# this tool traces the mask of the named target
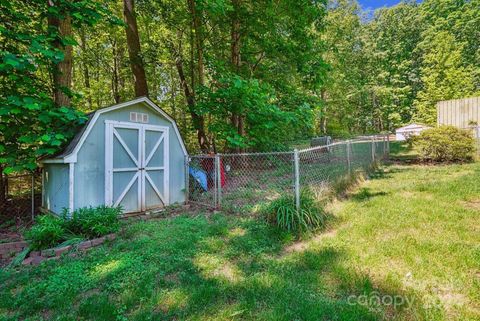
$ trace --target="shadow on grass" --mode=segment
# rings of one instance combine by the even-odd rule
[[[232,319],[293,320],[372,320],[387,319],[404,313],[404,306],[394,308],[390,305],[362,304],[358,298],[407,296],[399,288],[375,284],[366,274],[348,269],[345,263],[348,257],[341,248],[324,246],[310,247],[302,251],[280,255],[291,238],[260,221],[214,215],[209,219],[202,217],[179,217],[174,219],[131,224],[114,244],[93,249],[90,253],[75,259],[66,257],[58,262],[49,262],[36,268],[0,272],[0,315],[3,320],[31,319],[146,320]]]
[[[380,196],[385,196],[389,194],[383,191],[375,192],[370,192],[372,191],[368,188],[361,188],[358,192],[350,196],[351,199],[357,202],[361,202],[369,200],[372,198]]]
[[[395,166],[392,165],[398,165],[398,163],[394,163],[387,161],[382,167],[378,168],[374,171],[369,174],[368,178],[373,180],[384,179],[388,179],[393,178],[393,174],[399,173],[403,173],[413,171],[416,169],[406,166],[401,166],[403,167]]]

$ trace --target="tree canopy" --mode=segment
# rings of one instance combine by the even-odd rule
[[[326,133],[337,136],[392,130],[413,120],[429,124],[435,123],[435,105],[437,101],[474,95],[480,93],[480,0],[446,0],[404,1],[395,6],[371,12],[363,11],[355,0],[256,0],[205,0],[161,1],[145,0],[83,1],[64,0],[6,1],[0,2],[0,169],[6,172],[35,168],[38,158],[54,154],[71,136],[84,119],[83,113],[147,94],[176,120],[190,152],[257,151],[285,149],[289,141]]]

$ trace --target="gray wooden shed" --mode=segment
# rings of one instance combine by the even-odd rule
[[[144,97],[98,110],[89,115],[88,121],[67,146],[59,155],[42,161],[43,171],[43,180],[42,203],[44,208],[58,215],[65,208],[71,211],[83,207],[103,205],[122,206],[124,213],[141,212],[185,201],[185,159],[187,151],[174,120],[149,99]]]

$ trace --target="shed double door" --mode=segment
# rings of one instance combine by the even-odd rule
[[[112,206],[122,206],[124,213],[139,212],[168,205],[169,201],[168,179],[169,175],[168,152],[168,127],[122,122],[106,121],[106,156],[105,166],[106,170],[105,181],[105,194],[106,204]]]

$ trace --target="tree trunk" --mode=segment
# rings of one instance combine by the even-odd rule
[[[115,103],[120,103],[121,99],[119,91],[119,82],[118,61],[118,53],[117,42],[115,38],[112,42],[113,67],[112,74],[112,92]]]
[[[204,70],[203,37],[203,31],[201,19],[201,15],[198,11],[196,7],[195,0],[188,0],[188,5],[192,19],[192,24],[194,32],[195,38],[195,44],[197,55],[197,70],[198,84],[203,87],[204,84]]]
[[[5,174],[3,172],[4,169],[3,166],[0,166],[0,209],[4,206],[6,205],[7,193],[7,178]]]
[[[327,113],[326,115],[327,109],[326,95],[326,91],[325,89],[321,89],[321,94],[320,92],[322,103],[323,101],[323,109],[321,110],[320,125],[320,133],[322,134],[326,134],[327,132]]]
[[[57,106],[70,106],[70,98],[67,93],[71,89],[72,75],[72,46],[70,45],[64,46],[60,40],[66,37],[72,37],[71,16],[66,15],[62,18],[48,16],[48,26],[58,30],[58,37],[53,42],[54,47],[62,51],[64,55],[64,59],[57,64],[53,64],[52,69],[53,75],[54,101]],[[49,0],[48,4],[51,8],[56,6],[55,1]]]
[[[239,74],[241,64],[240,45],[241,45],[240,28],[241,27],[239,10],[240,6],[240,0],[232,0],[232,4],[234,9],[232,14],[231,29],[231,62],[234,69]],[[245,116],[241,113],[234,112],[231,118],[232,126],[236,128],[237,132],[241,137],[245,136]],[[236,151],[241,152],[244,150],[237,146]]]
[[[90,83],[90,75],[88,66],[88,62],[85,56],[87,51],[86,44],[86,36],[83,27],[80,31],[80,37],[81,39],[80,46],[82,53],[82,67],[84,78],[84,85],[88,92],[88,96],[87,100],[89,108],[89,110],[92,110],[92,99],[90,89],[91,88]]]
[[[124,0],[124,16],[126,25],[126,31],[127,43],[131,67],[134,78],[135,97],[144,96],[148,96],[148,89],[144,65],[141,53],[140,41],[138,32],[138,28],[134,8],[134,0]]]
[[[209,150],[209,146],[207,136],[205,130],[205,126],[204,117],[200,115],[195,112],[195,99],[189,87],[184,73],[183,66],[181,58],[178,55],[175,60],[175,63],[179,77],[181,86],[184,92],[187,101],[187,105],[189,109],[194,127],[197,131],[197,137],[200,148],[202,152],[207,153]]]
[[[171,97],[170,95],[171,101],[172,117],[178,124],[178,119],[176,101],[176,84],[176,80],[174,76],[174,71],[172,70],[171,69],[169,73],[170,77],[170,91]]]
[[[231,31],[231,62],[235,69],[238,73],[241,63],[240,48],[240,19],[239,14],[240,0],[232,0],[232,3],[234,10],[232,14]]]

